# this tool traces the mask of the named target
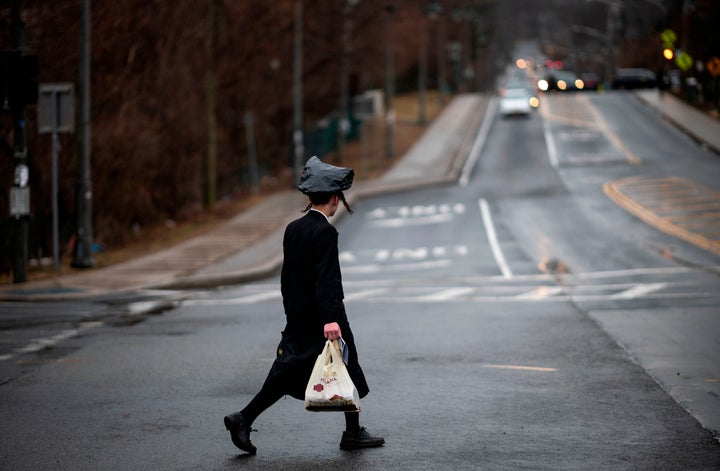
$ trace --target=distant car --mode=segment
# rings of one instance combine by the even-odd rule
[[[591,73],[584,73],[580,75],[580,79],[584,82],[584,86],[583,90],[598,90],[598,88],[600,83],[600,79],[597,74]]]
[[[655,73],[648,69],[638,68],[624,68],[622,69],[618,69],[613,80],[612,85],[613,89],[633,89],[656,88],[657,84]]]
[[[532,96],[530,92],[525,88],[505,88],[501,93],[499,106],[500,112],[503,116],[518,115],[529,116],[533,108],[531,101],[533,98],[537,101],[537,98]]]
[[[539,81],[537,86],[544,91],[569,91],[582,90],[584,87],[584,82],[571,72],[563,70],[554,70],[549,72],[546,78]]]

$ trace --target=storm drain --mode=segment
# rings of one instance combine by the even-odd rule
[[[702,185],[676,176],[666,177],[652,177],[634,176],[606,183],[604,189],[606,195],[626,210],[657,229],[691,243],[696,246],[720,255],[720,193]]]

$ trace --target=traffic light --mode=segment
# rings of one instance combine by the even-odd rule
[[[38,93],[38,56],[23,56],[18,51],[3,51],[0,57],[0,106],[3,110],[18,109],[25,105],[37,103]]]
[[[663,50],[663,55],[666,60],[671,60],[673,59],[675,54],[672,48],[671,48],[668,47]]]
[[[27,56],[21,56],[21,61],[19,87],[22,101],[24,105],[36,104],[38,100],[38,74],[39,70],[38,63],[38,56],[34,55],[29,55]]]

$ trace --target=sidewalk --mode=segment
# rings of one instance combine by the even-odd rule
[[[636,91],[636,94],[640,100],[660,113],[663,117],[699,142],[705,145],[716,153],[720,153],[720,121],[715,120],[706,114],[690,106],[670,93],[660,93],[657,89]]]
[[[306,206],[306,197],[298,191],[289,190],[272,195],[254,207],[237,215],[215,230],[156,253],[115,265],[45,280],[0,287],[0,301],[44,301],[79,298],[147,289],[180,289],[207,288],[250,281],[270,276],[278,271],[282,263],[282,237],[286,224],[300,216],[300,211]],[[358,182],[346,195],[350,203],[367,196],[429,185],[439,184],[455,180],[482,119],[488,100],[476,94],[456,96],[415,145],[381,178],[371,181]],[[344,211],[339,211],[336,219],[343,216]]]
[[[297,191],[288,190],[271,196],[256,206],[239,214],[217,229],[162,251],[117,265],[20,285],[0,286],[0,301],[35,301],[79,298],[147,289],[199,289],[246,282],[267,277],[277,273],[282,263],[282,237],[285,225],[299,216],[306,203],[306,197]],[[369,196],[452,182],[457,179],[485,114],[489,99],[480,95],[468,94],[455,97],[414,146],[380,179],[358,182],[347,194],[350,203]],[[720,154],[720,123],[668,94],[660,95],[656,89],[634,92],[640,100],[700,142]],[[345,215],[342,207],[335,219]]]

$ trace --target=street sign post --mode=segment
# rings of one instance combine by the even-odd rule
[[[66,133],[74,131],[74,89],[72,83],[52,83],[48,84],[40,84],[38,100],[38,133],[52,133],[51,163],[52,167],[52,206],[53,214],[52,218],[53,256],[54,271],[59,272],[59,246],[58,201],[58,165],[57,161],[58,145],[58,134],[62,132]]]
[[[683,51],[676,51],[676,57],[675,61],[679,68],[684,72],[690,69],[694,62],[693,58],[687,52]]]
[[[715,56],[713,57],[707,61],[706,65],[707,69],[711,74],[714,78],[720,76],[720,58],[719,58]]]

